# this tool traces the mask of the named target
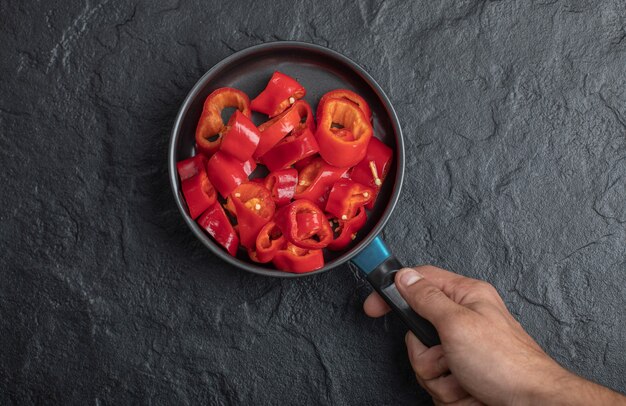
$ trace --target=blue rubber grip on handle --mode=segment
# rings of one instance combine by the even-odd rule
[[[366,277],[368,281],[372,286],[390,306],[394,313],[400,317],[408,327],[424,345],[430,347],[440,344],[440,339],[436,330],[431,323],[417,314],[408,304],[400,294],[395,285],[394,280],[395,273],[404,266],[393,256],[381,238],[378,235],[373,241],[351,260]]]

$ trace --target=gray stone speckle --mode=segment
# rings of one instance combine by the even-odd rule
[[[268,279],[243,273],[216,259],[193,237],[178,215],[168,184],[165,158],[169,132],[179,105],[198,78],[215,63],[235,51],[262,42],[287,39],[308,41],[330,47],[360,62],[385,89],[397,109],[405,132],[408,151],[406,185],[395,214],[383,234],[406,264],[432,263],[494,284],[518,319],[552,356],[577,373],[621,391],[626,391],[626,110],[626,4],[622,1],[362,1],[273,3],[271,7],[262,2],[79,2],[0,2],[0,185],[0,337],[0,404],[50,403],[95,404],[145,403],[216,404],[429,404],[429,397],[417,386],[405,355],[402,326],[393,316],[370,321],[360,307],[370,288],[347,268],[294,281]]]

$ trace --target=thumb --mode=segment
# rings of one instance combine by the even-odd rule
[[[463,307],[451,300],[443,291],[427,280],[424,276],[414,269],[410,268],[402,268],[395,276],[395,283],[399,292],[411,307],[415,311],[421,316],[430,321],[437,329],[451,317],[458,314]]]

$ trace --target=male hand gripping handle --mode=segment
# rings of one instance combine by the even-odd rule
[[[402,296],[417,313],[431,322],[438,331],[442,344],[429,348],[425,346],[409,331],[405,337],[409,358],[419,383],[430,393],[436,405],[527,405],[550,404],[559,405],[626,404],[626,397],[568,372],[546,354],[511,315],[494,287],[486,282],[464,277],[432,266],[421,266],[414,269],[405,268],[396,274],[395,283]],[[389,312],[389,307],[377,293],[372,293],[364,302],[364,310],[370,317],[379,317]]]

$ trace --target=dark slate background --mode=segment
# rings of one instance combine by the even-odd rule
[[[372,321],[363,315],[360,305],[370,288],[347,267],[301,280],[270,279],[246,274],[218,260],[194,239],[177,212],[166,175],[166,146],[177,109],[194,82],[211,66],[234,51],[266,41],[293,39],[329,46],[361,63],[387,92],[398,111],[407,139],[407,182],[396,212],[384,234],[400,258],[408,264],[431,263],[494,283],[517,318],[550,354],[573,371],[616,389],[626,391],[626,5],[623,0],[533,1],[335,1],[313,5],[305,1],[257,2],[58,2],[0,1],[0,268],[0,403],[118,404],[122,403],[297,404],[427,404],[430,398],[416,385],[405,354],[402,325],[392,317]]]

